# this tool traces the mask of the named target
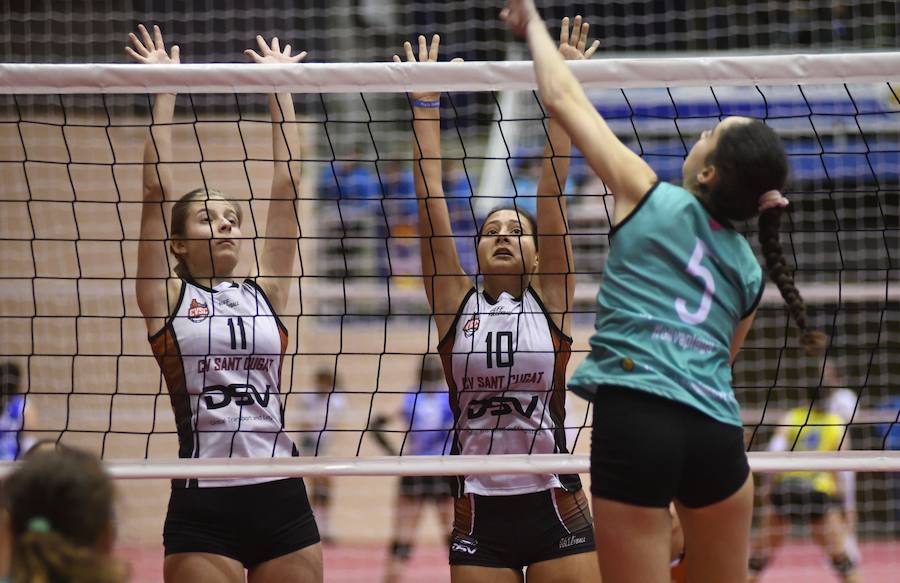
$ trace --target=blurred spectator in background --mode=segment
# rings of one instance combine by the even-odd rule
[[[433,355],[425,355],[419,369],[414,390],[404,397],[402,409],[391,416],[379,415],[373,422],[374,437],[382,448],[390,455],[446,455],[450,453],[451,440],[450,431],[454,424],[442,367],[437,357]],[[452,519],[452,505],[450,485],[447,476],[403,476],[400,480],[396,497],[390,557],[384,583],[398,583],[402,578],[403,570],[412,553],[423,508],[426,503],[432,504],[438,513],[445,532],[449,536]],[[384,429],[392,419],[402,424],[402,443],[398,448],[387,439]]]
[[[841,373],[839,368],[827,362],[824,365],[823,387],[831,389],[828,398],[828,411],[840,417],[844,424],[848,426],[846,438],[848,445],[842,449],[849,449],[849,425],[856,415],[859,397],[856,392],[846,387],[846,380]],[[836,472],[839,481],[842,498],[842,507],[846,524],[846,540],[845,547],[848,555],[854,562],[859,563],[861,558],[858,542],[856,534],[858,521],[856,494],[856,473],[851,471]]]
[[[301,456],[310,457],[333,455],[333,441],[336,434],[335,426],[339,421],[342,412],[346,410],[346,397],[336,391],[340,385],[332,368],[322,367],[317,370],[314,377],[314,386],[312,391],[297,393],[299,397],[299,428],[301,432],[298,447]],[[323,543],[332,542],[331,524],[329,520],[333,480],[332,476],[310,476],[305,479],[309,489],[310,499]]]
[[[900,394],[895,390],[894,395],[885,400],[879,408],[885,413],[884,418],[892,420],[890,422],[876,425],[876,429],[883,440],[883,446],[884,450],[900,451]],[[893,511],[888,514],[894,527],[894,534],[900,534],[900,473],[894,472],[887,472],[885,477],[888,496],[892,496],[891,507]]]
[[[345,159],[337,160],[325,167],[319,180],[321,198],[354,201],[363,201],[369,199],[379,200],[382,196],[382,188],[372,163],[361,160],[363,154],[356,150]]]
[[[862,579],[857,563],[848,551],[847,542],[850,530],[838,502],[849,494],[841,490],[844,485],[836,480],[835,472],[821,471],[792,471],[779,474],[763,487],[770,507],[765,509],[758,531],[752,542],[748,582],[757,582],[774,554],[782,545],[793,520],[802,520],[810,522],[813,539],[826,553],[836,574],[843,583],[860,583]],[[768,447],[773,452],[792,451],[796,452],[835,451],[851,448],[844,419],[829,410],[829,389],[817,382],[808,389],[806,403],[792,409],[781,419]]]
[[[33,441],[25,432],[25,427],[34,427],[35,417],[34,406],[26,403],[26,398],[21,389],[21,370],[18,364],[11,362],[0,363],[0,460],[14,460],[20,458],[30,447]]]

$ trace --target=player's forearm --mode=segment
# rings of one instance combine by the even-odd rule
[[[551,118],[548,125],[548,136],[543,155],[542,170],[537,192],[538,196],[556,196],[561,194],[567,180],[570,166],[571,146],[571,139],[559,123]]]
[[[413,162],[416,193],[418,198],[443,197],[441,148],[440,137],[440,118],[439,109],[415,107],[414,111]]]
[[[273,181],[271,195],[272,199],[294,199],[297,195],[299,188],[301,173],[301,143],[296,124],[296,117],[292,98],[289,93],[270,94],[268,99],[272,125],[273,167]]]
[[[568,235],[566,220],[567,206],[565,198],[562,194],[568,175],[570,165],[571,145],[571,139],[559,123],[551,118],[548,128],[548,139],[545,147],[541,175],[537,190],[538,229],[539,235]],[[568,245],[568,240],[562,242]]]
[[[143,165],[143,189],[145,202],[157,202],[173,196],[170,172],[164,163],[171,161],[172,155],[172,126],[174,113],[176,94],[158,94],[154,99],[151,128],[144,146]]]

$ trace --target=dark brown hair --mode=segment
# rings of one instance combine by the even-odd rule
[[[243,217],[240,205],[236,204],[223,193],[217,190],[200,188],[191,191],[181,196],[171,209],[171,238],[182,238],[185,234],[187,221],[190,215],[191,204],[198,202],[205,202],[211,200],[223,200],[232,204],[236,212],[239,224],[242,223]],[[170,250],[176,259],[177,264],[174,270],[177,275],[184,279],[188,279],[190,275],[185,263],[179,255],[170,246]]]
[[[772,208],[760,213],[758,209],[760,196],[769,191],[783,189],[788,173],[788,163],[784,146],[778,135],[769,127],[757,119],[748,123],[734,124],[721,129],[716,147],[710,154],[706,162],[716,168],[718,180],[708,191],[710,204],[714,215],[732,221],[747,220],[759,214],[759,239],[769,276],[776,284],[787,305],[789,313],[801,332],[800,343],[807,352],[811,353],[825,347],[826,335],[809,329],[806,307],[786,262],[779,237],[783,208]]]
[[[4,484],[4,503],[9,512],[13,551],[11,580],[15,583],[36,582],[59,583],[119,583],[125,579],[125,569],[117,560],[99,551],[97,547],[110,532],[114,517],[113,506],[114,490],[112,482],[95,456],[78,450],[63,447],[55,450],[43,449],[27,454],[22,463]]]

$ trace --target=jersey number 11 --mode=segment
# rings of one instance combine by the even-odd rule
[[[230,333],[230,339],[231,341],[230,346],[232,350],[237,349],[236,327],[239,329],[240,335],[240,349],[247,349],[246,335],[243,321],[241,317],[237,317],[237,318],[228,318],[227,323]],[[237,320],[237,326],[233,323],[235,319]]]

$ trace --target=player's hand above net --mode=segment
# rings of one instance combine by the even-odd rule
[[[270,64],[287,63],[297,63],[303,60],[307,56],[307,52],[303,51],[295,55],[291,55],[292,49],[291,44],[286,44],[283,50],[280,47],[279,38],[273,37],[270,44],[267,44],[265,40],[261,35],[257,35],[256,39],[259,49],[259,53],[251,49],[247,49],[243,52],[249,59],[256,63]]]
[[[560,54],[567,60],[583,60],[590,59],[600,45],[600,40],[595,40],[588,48],[587,43],[590,26],[588,22],[583,20],[580,15],[576,15],[570,32],[570,21],[569,17],[563,17],[561,24],[559,50]]]
[[[500,12],[500,17],[517,36],[524,37],[525,35],[527,26],[531,19],[540,17],[533,0],[508,0],[506,7]]]
[[[124,51],[136,61],[143,64],[180,64],[180,51],[179,46],[175,45],[167,52],[159,25],[154,25],[152,36],[144,25],[140,24],[137,29],[140,37],[134,33],[129,33],[129,39],[134,47],[126,46]]]
[[[436,34],[432,36],[430,48],[424,35],[418,35],[418,62],[424,63],[433,63],[438,61],[440,40],[440,36]],[[440,96],[440,92],[411,92],[410,97],[415,101],[431,102],[439,100]],[[407,62],[414,63],[417,61],[411,42],[406,41],[403,46],[406,59]],[[403,61],[400,56],[395,54],[392,60],[397,63],[402,63]],[[454,58],[450,62],[462,62],[463,58]]]

